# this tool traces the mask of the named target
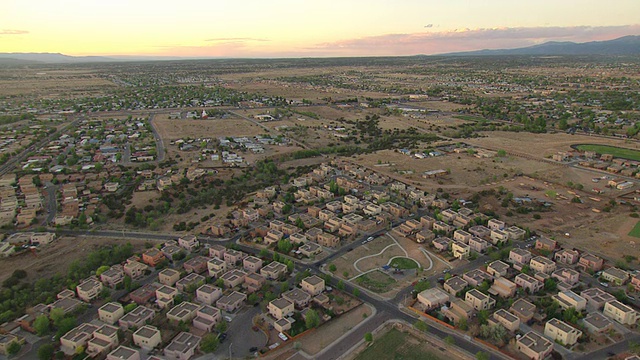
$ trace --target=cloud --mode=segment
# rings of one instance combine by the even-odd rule
[[[22,35],[27,34],[30,32],[25,30],[6,29],[2,29],[4,30],[0,30],[0,36],[5,35]]]
[[[426,28],[432,28],[433,26],[433,24],[429,24],[424,26]]]
[[[245,38],[239,37],[237,38],[215,38],[207,39],[204,41],[209,42],[266,42],[271,41],[267,39],[253,38]]]
[[[432,54],[483,49],[516,48],[538,44],[548,41],[568,41],[581,42],[611,39],[627,35],[640,33],[640,24],[633,25],[613,26],[537,27],[519,27],[485,28],[473,29],[465,28],[446,31],[403,34],[387,34],[318,44],[304,49],[316,55],[352,56],[365,55],[401,55]]]

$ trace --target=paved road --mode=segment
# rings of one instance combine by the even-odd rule
[[[244,358],[250,355],[249,349],[253,347],[260,349],[264,347],[267,343],[267,336],[261,331],[256,332],[252,330],[252,319],[261,312],[261,307],[250,307],[234,317],[227,330],[228,338],[223,342],[215,353],[220,357],[227,357],[230,352],[232,356],[238,358]],[[205,355],[204,359],[211,358]]]
[[[159,134],[153,121],[155,116],[154,112],[149,114],[149,119],[148,121],[151,126],[152,130],[156,143],[156,148],[157,152],[156,161],[160,162],[164,161],[165,153],[165,147],[163,141],[163,140]]]
[[[46,182],[45,185],[47,194],[45,200],[45,207],[48,213],[43,225],[45,226],[51,224],[56,215],[57,209],[57,200],[56,196],[57,186],[50,182]]]

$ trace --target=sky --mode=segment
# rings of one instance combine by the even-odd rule
[[[48,52],[72,55],[104,55],[204,57],[303,57],[404,55],[433,54],[473,50],[523,47],[550,41],[568,41],[581,42],[611,39],[627,35],[640,35],[640,0],[327,0],[320,1],[300,0],[43,0],[0,0],[0,52]]]

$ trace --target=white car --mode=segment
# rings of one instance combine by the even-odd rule
[[[285,334],[284,335],[281,331],[278,335],[280,339],[284,340],[282,341],[287,341],[288,339],[288,338]]]

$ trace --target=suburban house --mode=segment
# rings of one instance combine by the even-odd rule
[[[591,287],[591,288],[584,290],[579,294],[586,299],[587,303],[587,307],[594,310],[602,309],[606,303],[616,300],[616,298],[611,294],[599,288],[595,287]]]
[[[244,281],[246,273],[240,270],[234,269],[227,272],[220,277],[223,281],[225,288],[233,288],[241,285]]]
[[[183,264],[183,268],[185,269],[187,273],[195,273],[199,274],[205,272],[208,268],[208,258],[201,256],[197,256],[188,260]]]
[[[276,299],[269,302],[268,307],[269,314],[277,320],[282,319],[294,311],[294,303],[286,299],[281,297],[281,298]]]
[[[159,346],[162,342],[160,329],[159,331],[155,326],[145,325],[133,333],[133,343],[137,346],[143,349],[148,351],[153,349]]]
[[[259,272],[262,267],[263,262],[261,259],[254,256],[247,256],[243,261],[243,269],[248,272],[252,272],[255,273]]]
[[[209,276],[217,279],[218,278],[224,273],[227,271],[227,263],[222,260],[218,258],[212,258],[214,259],[210,259],[207,263],[208,271]]]
[[[603,272],[602,270],[601,278],[604,280],[612,283],[619,286],[624,284],[630,279],[629,273],[616,267],[606,268]]]
[[[78,347],[86,348],[87,343],[92,337],[94,332],[98,330],[99,327],[89,323],[83,323],[68,332],[61,337],[60,338],[61,350],[67,355],[74,355]]]
[[[549,259],[542,256],[537,256],[532,258],[529,264],[530,268],[534,271],[540,273],[549,274],[556,270],[556,263]]]
[[[322,293],[325,289],[325,281],[321,278],[315,275],[303,279],[301,283],[301,288],[312,296],[315,296]]]
[[[118,328],[110,325],[104,325],[93,333],[93,338],[88,341],[86,348],[86,353],[91,357],[96,357],[102,354],[106,354],[113,349],[118,345]]]
[[[528,301],[524,299],[517,299],[512,305],[509,309],[509,311],[518,317],[521,321],[525,323],[531,320],[535,314],[536,306]]]
[[[513,248],[509,253],[509,257],[508,261],[515,265],[513,267],[519,270],[525,265],[529,264],[532,258],[532,256],[530,252],[526,250],[518,248]]]
[[[102,283],[98,279],[94,277],[90,277],[82,282],[76,287],[76,291],[79,299],[80,299],[86,302],[90,302],[98,297],[103,288]]]
[[[561,263],[569,265],[572,265],[577,263],[579,259],[580,255],[578,251],[571,249],[563,249],[554,254],[554,259],[555,261]]]
[[[196,310],[196,316],[193,320],[193,326],[198,329],[205,331],[211,332],[216,325],[220,322],[222,317],[220,310],[212,306],[205,305]]]
[[[181,275],[179,271],[170,268],[166,268],[161,271],[158,275],[158,279],[159,283],[165,285],[170,286],[174,286],[177,281],[179,280]]]
[[[449,301],[449,295],[441,289],[437,288],[432,288],[423,291],[418,294],[417,298],[420,303],[425,306],[427,310],[429,310],[439,306],[443,305]]]
[[[273,261],[260,269],[260,274],[265,277],[269,280],[274,280],[285,274],[287,271],[287,266],[279,262]]]
[[[528,294],[533,294],[537,292],[542,289],[543,283],[536,279],[526,274],[522,273],[515,276],[514,282],[519,286],[530,293]]]
[[[222,297],[216,301],[216,307],[222,310],[229,312],[233,312],[241,307],[244,303],[247,297],[245,294],[237,292],[238,291],[234,291],[230,294]]]
[[[147,270],[148,270],[149,266],[136,260],[127,260],[127,263],[123,267],[124,273],[130,277],[134,280],[139,278],[143,276]]]
[[[100,276],[100,281],[105,285],[111,288],[115,288],[119,284],[123,282],[124,278],[124,273],[122,265],[114,265],[108,270],[103,272]]]
[[[249,272],[251,273],[246,274],[244,280],[243,286],[246,290],[248,294],[258,291],[266,282],[266,278],[258,273]]]
[[[204,304],[209,305],[213,305],[223,294],[222,290],[218,287],[207,284],[200,286],[196,291],[196,300]]]
[[[141,360],[140,354],[137,350],[124,346],[120,346],[106,356],[106,360]]]
[[[199,246],[199,241],[198,241],[196,236],[192,235],[185,235],[187,236],[179,237],[178,242],[178,246],[190,252],[192,252],[198,248]]]
[[[124,308],[120,303],[116,302],[108,302],[98,309],[98,316],[100,320],[104,322],[112,325],[116,323],[124,314]]]
[[[500,260],[496,260],[488,264],[486,272],[495,278],[498,278],[507,276],[510,265]]]
[[[176,282],[175,287],[180,291],[186,291],[186,289],[193,287],[192,291],[206,282],[206,279],[202,276],[195,273],[191,273]]]
[[[170,310],[166,314],[167,319],[176,323],[182,322],[189,323],[196,315],[196,311],[201,307],[196,304],[184,301],[175,306]]]
[[[549,251],[553,251],[557,245],[556,241],[543,236],[541,236],[536,240],[535,245],[535,249]]]
[[[307,306],[311,299],[311,295],[304,290],[297,288],[293,289],[283,293],[282,297],[294,303],[296,307],[301,309]]]
[[[613,323],[605,316],[597,312],[592,312],[587,315],[582,321],[582,325],[586,328],[586,330],[593,334],[599,334],[607,332],[613,328]]]
[[[118,322],[121,329],[126,329],[135,327],[138,328],[145,325],[147,321],[151,321],[155,316],[155,312],[152,310],[143,306],[139,306],[130,312],[125,314]]]
[[[452,300],[449,307],[443,311],[443,315],[449,319],[452,323],[457,324],[464,319],[469,319],[472,315],[474,309],[461,299],[457,299]]]
[[[552,299],[558,302],[561,307],[566,310],[571,307],[575,308],[578,311],[583,311],[586,307],[586,299],[578,295],[570,290],[565,291],[561,291],[556,295],[552,296]]]
[[[493,308],[496,302],[494,299],[489,296],[484,294],[476,289],[472,289],[466,293],[465,298],[465,302],[476,310],[487,310]]]
[[[516,289],[517,288],[516,284],[504,277],[500,277],[494,281],[490,288],[488,292],[492,295],[499,296],[505,298],[511,297],[515,295]]]
[[[166,259],[163,253],[159,250],[155,248],[150,248],[142,254],[142,262],[148,265],[149,266],[154,267]]]
[[[499,309],[488,319],[489,325],[495,325],[499,324],[503,326],[511,332],[515,332],[519,328],[520,324],[520,318],[514,315],[503,309]]]
[[[468,257],[470,253],[470,247],[469,245],[459,241],[454,240],[451,245],[451,250],[454,257],[458,259],[462,259]]]
[[[465,289],[468,285],[468,282],[461,278],[457,276],[454,276],[447,280],[446,280],[443,286],[445,291],[454,296],[455,296],[460,292]]]
[[[578,340],[578,338],[582,335],[581,331],[571,326],[563,321],[554,318],[546,323],[544,331],[544,335],[549,338],[566,346],[570,346],[575,344]]]
[[[616,300],[614,300],[605,304],[603,312],[604,315],[621,324],[626,325],[633,325],[637,323],[638,317],[638,313],[630,307]]]
[[[553,350],[553,342],[552,342],[540,335],[532,331],[531,331],[526,334],[518,339],[517,338],[516,345],[517,349],[521,352],[528,358],[534,360],[542,360],[546,358]]]
[[[175,296],[178,294],[178,289],[165,285],[164,285],[156,290],[156,304],[161,308],[165,308],[169,306],[173,305]]]
[[[604,260],[592,254],[586,253],[580,257],[578,263],[578,267],[585,271],[591,271],[596,272],[601,270],[604,264]]]
[[[576,285],[579,281],[579,272],[570,268],[561,268],[551,273],[551,277],[556,279],[562,283],[565,283],[571,286]]]
[[[476,287],[485,281],[491,281],[493,278],[487,273],[479,269],[473,269],[463,274],[463,279],[468,282],[469,286]]]
[[[193,357],[200,343],[201,338],[186,332],[182,332],[178,334],[164,350],[164,356],[172,360],[188,360]]]

